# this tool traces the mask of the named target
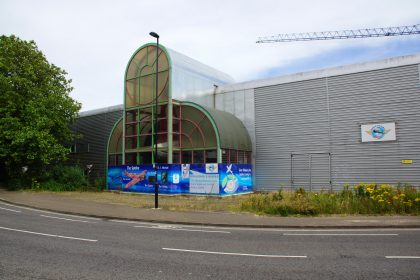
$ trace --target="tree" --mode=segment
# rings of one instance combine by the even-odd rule
[[[10,176],[17,176],[25,165],[29,168],[27,174],[35,177],[47,165],[65,159],[69,152],[69,148],[64,145],[72,140],[74,136],[68,125],[75,119],[81,107],[79,103],[72,99],[68,94],[72,91],[71,80],[66,78],[66,72],[53,64],[49,63],[34,41],[24,41],[13,35],[11,36],[0,36],[0,165],[4,166]]]

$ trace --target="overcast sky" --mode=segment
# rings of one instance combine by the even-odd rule
[[[134,51],[143,44],[155,41],[148,33],[155,30],[161,37],[159,43],[229,74],[238,82],[385,58],[420,52],[420,35],[381,38],[266,44],[255,44],[259,36],[287,33],[411,25],[420,24],[420,0],[391,0],[311,1],[295,0],[291,1],[209,0],[185,0],[165,1],[121,0],[117,1],[61,0],[44,1],[18,0],[0,0],[0,34],[7,35],[13,34],[25,40],[34,40],[50,62],[66,70],[73,81],[74,90],[71,96],[83,104],[82,111],[115,105],[123,103],[123,83],[125,67]]]

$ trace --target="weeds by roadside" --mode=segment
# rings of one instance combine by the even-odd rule
[[[258,193],[236,196],[225,197],[193,196],[184,195],[178,196],[160,196],[160,207],[167,210],[183,211],[248,212],[260,214],[287,216],[345,215],[391,215],[395,214],[404,215],[420,215],[420,192],[408,185],[401,185],[395,186],[383,184],[359,184],[354,186],[347,185],[339,192],[307,192],[302,188],[293,191],[280,191],[269,193]],[[151,195],[101,192],[104,182],[89,183],[82,169],[71,167],[59,167],[53,169],[41,181],[33,180],[25,185],[29,187],[19,189],[34,191],[51,191],[61,195],[70,196],[77,199],[116,204],[122,204],[144,208],[153,208],[154,202]]]
[[[250,212],[260,214],[266,214],[286,216],[293,215],[305,215],[305,216],[337,214],[361,214],[374,215],[397,214],[403,214],[420,215],[420,193],[414,188],[410,186],[399,186],[371,184],[360,184],[352,187],[346,185],[342,191],[333,193],[327,192],[313,192],[309,193],[301,188],[293,192],[285,192],[281,190],[273,193],[259,194],[250,195],[246,201],[242,202],[241,207],[242,211]]]

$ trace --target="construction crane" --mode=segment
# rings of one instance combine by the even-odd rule
[[[349,30],[335,31],[313,32],[298,33],[282,34],[275,35],[273,36],[259,37],[256,43],[270,43],[285,42],[302,41],[323,40],[344,39],[377,37],[392,36],[411,35],[420,34],[420,24],[414,25],[393,27],[379,28],[363,29]]]

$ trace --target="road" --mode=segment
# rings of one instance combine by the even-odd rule
[[[331,229],[325,230],[232,228],[187,226],[98,219],[93,218],[60,214],[15,206],[0,202],[0,279],[420,279],[420,229]]]

